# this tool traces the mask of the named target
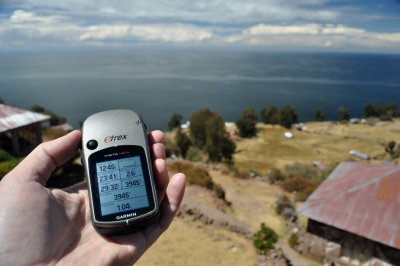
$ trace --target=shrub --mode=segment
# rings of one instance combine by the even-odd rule
[[[206,155],[199,149],[197,147],[191,146],[188,150],[186,154],[185,160],[186,159],[190,161],[197,162],[203,162],[205,159]]]
[[[172,130],[176,128],[180,127],[182,118],[183,118],[182,115],[174,113],[173,113],[171,117],[169,122],[168,123],[168,128],[169,126],[170,130]]]
[[[249,175],[252,177],[261,177],[260,173],[255,170],[256,169],[250,168],[248,171]]]
[[[177,156],[179,153],[179,149],[175,142],[173,139],[167,136],[165,136],[164,143],[163,141],[165,148],[167,157],[171,157],[173,155]]]
[[[235,177],[242,179],[249,179],[250,177],[249,173],[247,172],[240,171],[238,167],[233,166],[231,167],[230,168],[230,172],[232,172]]]
[[[215,191],[218,198],[225,200],[225,191],[221,185],[220,184],[216,184],[214,187],[214,191]]]
[[[176,161],[169,166],[170,170],[174,172],[182,172],[186,174],[188,184],[194,184],[199,185],[208,189],[216,192],[217,197],[222,199],[226,202],[225,196],[225,192],[222,186],[214,183],[212,179],[207,170],[203,167],[194,165],[188,162]]]
[[[176,145],[177,145],[181,155],[182,155],[183,158],[185,158],[188,150],[191,145],[191,141],[189,137],[184,133],[182,131],[179,127],[177,133],[176,131],[175,139]]]
[[[284,180],[285,178],[285,177],[281,172],[281,171],[275,168],[272,168],[267,170],[267,176],[271,184],[275,184],[280,182]]]
[[[387,104],[375,105],[369,102],[365,104],[364,109],[364,117],[368,118],[369,117],[379,117],[380,120],[387,121],[391,121],[393,117],[398,117],[399,115],[398,107],[396,103]]]
[[[239,171],[235,173],[235,177],[242,179],[249,179],[250,177],[249,173],[247,172],[241,171]]]
[[[290,200],[286,195],[284,195],[280,197],[276,200],[276,205],[275,210],[276,214],[280,215],[282,214],[284,209],[287,208],[289,208],[294,209],[293,205]]]
[[[379,120],[384,121],[392,121],[392,116],[388,114],[384,114],[380,116],[379,119]]]
[[[2,149],[0,149],[0,162],[6,161],[15,160],[16,158],[6,151]]]
[[[341,105],[338,109],[338,120],[343,122],[344,121],[348,121],[350,118],[350,113],[348,109],[342,106]]]
[[[7,151],[0,149],[0,179],[1,179],[16,166],[18,165],[18,163],[23,159],[18,159],[7,152]]]
[[[261,110],[261,121],[266,124],[278,124],[278,109],[273,105],[268,105],[268,106]]]
[[[239,136],[241,137],[248,138],[256,136],[257,131],[256,126],[258,118],[256,113],[253,108],[249,108],[245,110],[244,110],[242,114],[242,117],[238,119],[235,123],[239,131]]]
[[[298,235],[294,233],[292,233],[289,238],[288,242],[289,246],[293,248],[294,250],[295,248],[299,243]]]
[[[298,200],[304,201],[317,187],[318,185],[310,180],[300,177],[294,177],[296,178],[291,178],[284,181],[283,181],[281,185],[284,190],[288,192],[297,192],[298,194],[296,198]]]
[[[297,123],[298,121],[298,115],[297,111],[291,106],[289,105],[285,105],[280,108],[278,117],[279,121],[279,124],[287,128],[290,128],[292,124]]]
[[[34,112],[42,113],[45,112],[45,108],[39,105],[35,104],[36,105],[31,106],[30,110]]]
[[[258,254],[262,254],[263,255],[268,254],[269,250],[273,249],[274,248],[274,244],[278,241],[278,236],[271,228],[267,227],[266,227],[264,223],[261,223],[261,229],[253,235],[253,243],[255,247]]]
[[[33,105],[30,109],[31,111],[48,115],[50,116],[50,125],[57,125],[61,124],[66,123],[66,118],[58,115],[55,113],[51,111],[46,109],[43,107],[39,105]]]
[[[20,161],[18,159],[14,159],[12,160],[4,161],[0,162],[0,179],[1,179],[7,174],[14,168],[17,166]]]
[[[314,117],[315,121],[324,121],[325,117],[325,114],[323,110],[321,109],[323,108],[317,108],[315,112]]]
[[[395,149],[396,142],[392,140],[393,141],[390,141],[386,144],[385,151],[392,155],[394,152],[394,147]]]
[[[322,170],[310,165],[304,165],[299,163],[295,163],[290,165],[285,166],[284,173],[284,179],[287,179],[297,177],[302,177],[310,180],[316,183],[317,184],[321,184],[326,178],[334,168],[333,166],[329,166]]]
[[[375,107],[372,103],[368,102],[364,105],[363,117],[364,116],[365,118],[372,117],[376,116],[376,112]]]

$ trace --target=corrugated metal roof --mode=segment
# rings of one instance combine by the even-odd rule
[[[395,248],[400,249],[400,166],[383,164],[376,164],[349,162],[342,162],[305,202],[297,212],[316,221],[350,232]]]
[[[50,116],[21,109],[2,104],[0,104],[0,133],[6,132],[10,130],[18,128],[39,122],[42,122],[50,119]]]

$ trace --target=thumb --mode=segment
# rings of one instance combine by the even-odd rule
[[[45,185],[53,170],[58,166],[70,159],[76,152],[79,146],[81,135],[81,131],[76,130],[68,134],[52,141],[46,142],[41,144],[32,151],[10,174],[15,175],[28,181],[30,180],[38,182]]]

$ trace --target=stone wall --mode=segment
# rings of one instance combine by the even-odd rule
[[[342,257],[344,250],[343,244],[346,247],[346,241],[353,242],[357,239],[370,248],[371,258],[368,258],[369,262],[369,265],[377,266],[400,265],[400,250],[376,242],[327,225],[322,223],[317,222],[310,219],[307,226],[307,232],[302,236],[301,241],[298,247],[298,251],[318,261],[325,263],[335,262],[341,265],[355,265],[350,263],[348,259]],[[354,243],[350,243],[350,245],[354,245]]]

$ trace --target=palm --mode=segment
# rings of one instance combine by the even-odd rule
[[[25,161],[1,181],[0,186],[0,242],[0,260],[6,264],[51,264],[55,263],[66,264],[133,264],[169,225],[179,205],[183,195],[184,177],[180,176],[171,181],[165,194],[166,183],[166,170],[160,163],[155,162],[155,170],[157,178],[159,202],[166,198],[161,205],[161,220],[143,230],[133,234],[106,237],[97,233],[91,223],[90,211],[87,190],[84,184],[69,191],[45,188],[41,179],[43,176],[42,169],[31,169]],[[27,181],[26,175],[31,172],[33,173]],[[157,147],[154,152],[157,159]],[[34,160],[28,157],[26,161]],[[50,169],[48,165],[44,168]]]

